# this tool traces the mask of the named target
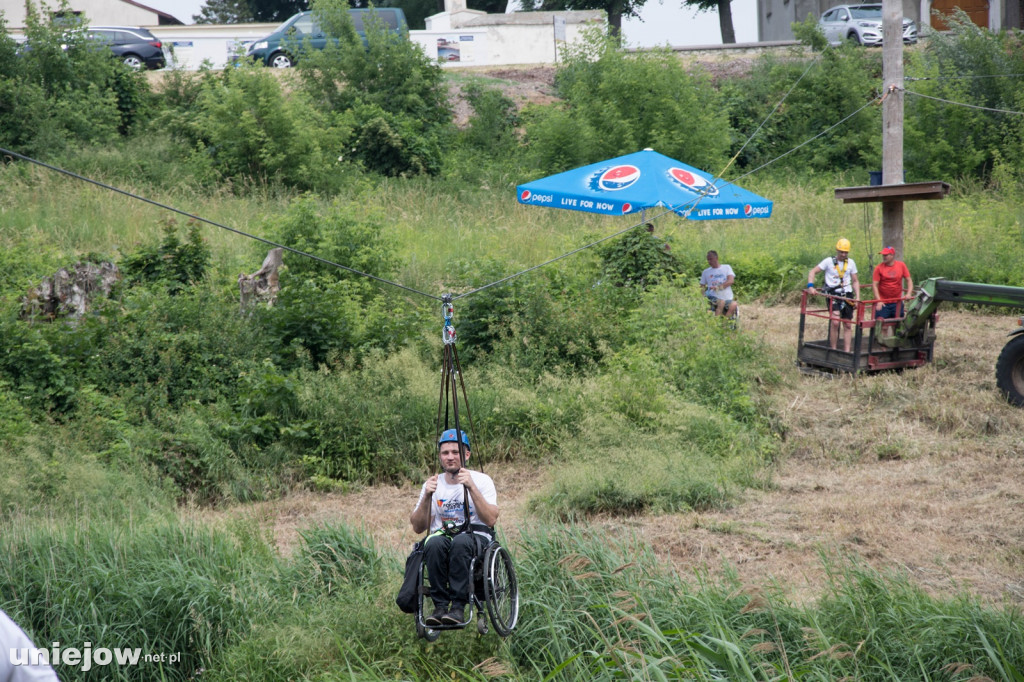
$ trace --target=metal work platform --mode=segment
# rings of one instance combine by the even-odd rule
[[[797,365],[803,370],[821,370],[851,373],[869,372],[919,367],[932,361],[936,316],[932,315],[918,333],[898,347],[888,347],[879,341],[892,335],[892,327],[902,322],[904,317],[885,320],[874,318],[874,300],[856,302],[850,332],[852,339],[850,352],[845,352],[842,336],[844,321],[840,321],[836,334],[836,348],[830,341],[830,327],[835,318],[829,309],[827,295],[810,296],[805,290],[801,302]]]

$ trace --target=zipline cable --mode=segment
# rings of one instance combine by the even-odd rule
[[[1000,109],[993,108],[953,101],[916,92],[902,88],[905,94],[913,95],[919,97],[933,100],[953,105],[991,112],[1015,115],[1024,115],[1024,112]]]
[[[12,151],[4,148],[0,147],[0,155],[7,155],[24,160],[63,174],[178,214],[225,230],[296,254],[397,288],[429,298],[440,301],[442,297],[423,292],[415,289],[323,258],[240,230],[181,210],[176,208],[70,171]]]
[[[806,140],[798,145],[761,165],[739,176],[736,180],[739,180],[752,174],[782,159],[791,154],[815,140],[827,134],[858,114],[865,109],[872,105],[881,101],[882,97],[878,96],[836,123],[823,130],[816,135]]]
[[[995,78],[1001,78],[1005,77],[1014,78],[1024,78],[1024,73],[1019,74],[990,74],[968,75],[946,76],[924,77],[915,77],[905,76],[903,81],[910,82],[915,81],[936,80],[934,81],[945,80],[972,79]]]
[[[782,98],[768,114],[751,134],[718,175],[716,179],[720,179],[736,160],[745,148],[755,137],[782,105],[798,84],[807,74],[814,65],[818,63],[818,58],[811,59],[807,67]]]

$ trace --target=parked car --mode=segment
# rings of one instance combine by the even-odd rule
[[[832,8],[823,14],[818,25],[831,45],[838,45],[845,41],[855,42],[861,45],[881,46],[883,41],[882,22],[882,4],[864,4],[860,5],[840,5]],[[904,16],[903,23],[903,43],[914,44],[918,38],[918,30],[914,21]]]
[[[251,43],[248,47],[246,57],[272,67],[284,68],[293,67],[303,49],[323,49],[330,39],[316,23],[312,12],[306,11],[292,16],[270,34]],[[364,22],[368,21],[372,11],[386,28],[396,33],[404,33],[407,29],[406,19],[403,10],[399,8],[376,8],[372,9],[350,9],[349,14],[353,21],[357,33],[365,43]]]
[[[134,69],[161,69],[171,63],[170,51],[164,43],[147,29],[139,27],[101,26],[90,26],[85,29],[85,34],[88,39],[108,46],[112,52],[128,66]]]

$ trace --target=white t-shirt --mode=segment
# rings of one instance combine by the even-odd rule
[[[446,481],[447,477],[443,472],[438,478],[438,484],[433,496],[431,507],[429,531],[433,532],[441,528],[444,521],[452,521],[460,525],[465,521],[464,508],[464,495],[469,498],[470,524],[483,524],[477,513],[471,494],[459,483],[451,484]],[[477,488],[487,502],[493,505],[497,504],[496,490],[492,479],[485,474],[474,470],[470,470],[471,476]],[[419,506],[426,493],[425,483],[414,508]]]
[[[705,293],[706,296],[713,296],[718,299],[729,300],[733,300],[733,294],[731,286],[725,288],[718,291],[713,291],[709,289],[724,284],[730,276],[734,277],[734,273],[730,265],[725,264],[721,264],[716,268],[709,267],[703,270],[700,280],[700,284],[709,288]]]
[[[24,631],[8,617],[6,613],[0,610],[0,682],[59,682],[58,678],[51,665],[29,665],[35,659],[30,651],[37,648]],[[19,664],[15,665],[16,660]]]
[[[852,293],[852,275],[858,272],[855,263],[852,258],[848,258],[845,262],[841,261],[833,262],[833,257],[827,257],[819,263],[817,267],[825,273],[824,282],[826,288],[835,288],[841,285],[845,293]]]

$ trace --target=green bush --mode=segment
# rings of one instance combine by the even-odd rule
[[[878,107],[863,108],[879,95],[881,70],[880,54],[844,44],[837,48],[827,47],[812,63],[805,59],[783,58],[769,55],[759,58],[750,76],[727,80],[721,86],[723,100],[736,136],[733,146],[744,149],[736,161],[742,167],[757,167],[776,160],[779,165],[802,172],[812,171],[829,172],[846,169],[879,168],[881,160],[881,145],[879,140],[880,116]],[[782,153],[796,149],[800,151],[781,158]],[[840,120],[843,125],[832,128]]]
[[[406,36],[396,35],[378,22],[368,21],[365,27],[366,45],[355,33],[347,4],[338,0],[314,0],[313,10],[325,33],[339,38],[338,43],[308,54],[298,65],[303,92],[325,112],[343,114],[353,121],[352,135],[345,142],[346,158],[358,159],[368,170],[388,176],[435,175],[440,171],[442,142],[449,134],[452,114],[440,66],[430,61],[419,47]]]
[[[191,402],[212,403],[235,395],[238,375],[270,356],[268,340],[238,312],[237,301],[202,287],[180,293],[137,287],[125,294],[120,302],[106,305],[72,332],[64,335],[61,350],[83,380],[105,392],[130,400],[139,415],[151,415],[169,407],[179,407]]]
[[[356,120],[350,144],[349,158],[360,163],[366,170],[390,177],[406,177],[420,175],[437,175],[441,167],[441,145],[437,136],[423,133],[420,122],[406,114],[390,112],[376,104],[359,102],[352,107],[352,116]]]
[[[681,272],[681,265],[671,250],[671,238],[654,236],[654,225],[649,223],[636,228],[599,249],[599,256],[602,262],[602,280],[617,286],[635,286],[642,289],[656,284]]]
[[[201,282],[205,275],[210,258],[209,248],[203,241],[198,222],[190,221],[187,242],[183,244],[178,237],[176,222],[171,219],[163,225],[164,239],[158,246],[140,249],[137,253],[126,255],[121,262],[121,268],[129,283],[134,284],[160,282],[167,284],[171,291],[177,291],[183,287]]]
[[[274,240],[287,246],[360,272],[383,278],[391,278],[400,264],[396,243],[387,233],[387,219],[385,213],[368,202],[337,200],[327,205],[310,195],[293,200],[284,214],[269,220],[269,231]],[[289,279],[302,280],[310,278],[356,282],[365,282],[362,277],[350,271],[317,260],[287,253],[287,275],[282,275],[282,285]]]
[[[71,142],[106,143],[131,132],[145,111],[149,92],[146,78],[129,70],[108,51],[95,49],[82,32],[53,16],[47,16],[31,4],[26,7],[25,35],[30,48],[10,60],[16,64],[5,68],[0,78],[0,143],[27,155],[50,158]],[[0,54],[11,51],[11,43],[0,44]]]
[[[419,468],[437,456],[432,441],[438,409],[438,386],[434,383],[437,375],[409,350],[386,356],[376,354],[366,358],[362,369],[303,375],[303,384],[298,396],[298,419],[308,425],[308,432],[293,435],[294,450],[301,453],[309,477],[359,482],[399,481],[403,479],[420,480]]]
[[[549,269],[476,292],[460,304],[458,332],[469,363],[492,353],[495,361],[530,372],[572,373],[593,370],[604,356],[609,339],[615,332],[604,298],[590,290],[594,272],[584,267],[570,276],[560,270]],[[507,274],[509,266],[493,260],[472,263],[460,262],[451,268],[449,274],[457,278],[464,277],[467,285],[479,286],[496,280]]]
[[[564,104],[555,104],[547,106],[533,106],[526,109],[523,116],[527,149],[525,154],[531,164],[540,173],[549,174],[561,172],[584,165],[601,158],[597,142],[599,134],[584,118],[577,117],[574,110]]]
[[[394,291],[372,282],[350,270],[390,279],[400,263],[395,242],[388,236],[383,213],[354,202],[336,202],[325,208],[313,197],[304,197],[294,201],[286,213],[272,223],[271,230],[277,242],[350,269],[345,269],[317,260],[290,254],[286,257],[287,267],[280,276],[281,288],[276,306],[256,312],[255,316],[272,341],[276,356],[287,368],[309,363],[313,367],[341,360],[347,355],[355,359],[371,348],[395,348],[407,339],[417,314],[406,306],[397,307]]]
[[[1021,72],[1024,66],[1019,37],[1010,32],[992,33],[976,25],[958,8],[948,20],[951,31],[937,32],[927,40],[925,55],[906,70],[908,76],[926,79],[907,82],[907,90],[930,97],[939,98],[948,102],[907,94],[905,102],[905,163],[912,173],[927,178],[953,179],[965,176],[988,180],[999,163],[1018,168],[1024,158],[1024,127],[1019,116],[977,109],[983,107],[993,110],[1019,111],[1024,102],[1018,80],[1005,75]],[[956,106],[947,102],[963,103],[969,106]]]
[[[492,155],[506,153],[513,149],[518,140],[516,130],[521,122],[515,103],[498,89],[484,86],[475,82],[467,85],[462,91],[473,111],[469,118],[468,124],[461,136],[465,143],[475,149]]]
[[[217,74],[205,73],[201,75],[198,93],[183,84],[172,87],[165,101],[178,106],[165,115],[164,120],[175,135],[193,149],[192,163],[198,173],[209,172],[220,178],[233,181],[279,182],[302,189],[337,187],[335,175],[341,171],[338,159],[352,130],[343,117],[320,113],[299,93],[285,95],[277,78],[263,68],[249,67],[225,69]]]
[[[75,397],[79,383],[67,359],[60,349],[60,337],[67,334],[59,322],[56,328],[43,322],[34,324],[21,320],[15,311],[9,309],[0,318],[0,375],[10,383],[11,389],[28,406],[42,414],[60,418],[73,410]]]
[[[711,169],[723,166],[730,139],[728,120],[719,104],[719,97],[708,80],[688,74],[675,54],[667,50],[628,54],[618,48],[614,40],[593,30],[584,43],[568,45],[563,51],[565,59],[556,76],[557,91],[565,101],[573,119],[580,124],[580,135],[592,141],[586,162],[590,163],[651,147],[661,153],[698,167]],[[531,131],[531,145],[549,145],[556,141],[544,138]],[[565,169],[543,168],[547,172]]]

